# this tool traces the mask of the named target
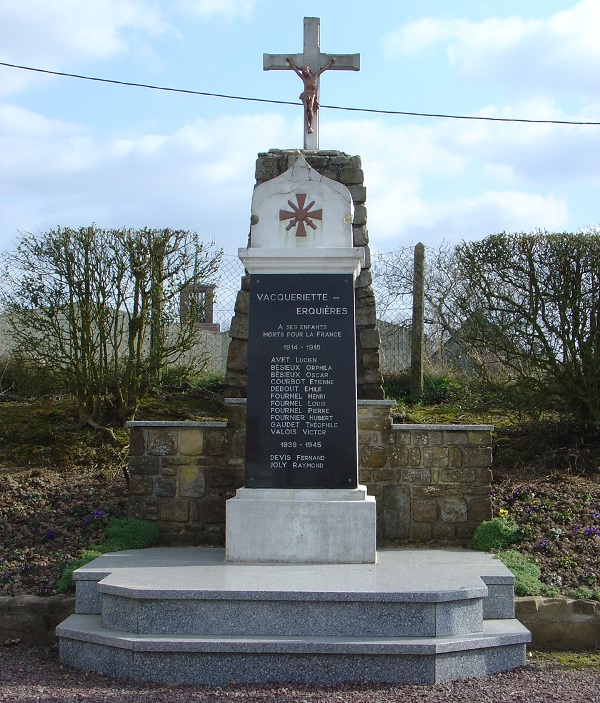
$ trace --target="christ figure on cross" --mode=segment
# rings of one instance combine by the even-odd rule
[[[318,96],[318,78],[334,64],[336,58],[332,57],[325,66],[315,73],[312,72],[309,66],[304,66],[300,71],[290,58],[286,58],[286,61],[301,79],[304,85],[304,89],[298,98],[303,102],[306,127],[309,134],[313,134],[313,123],[315,115],[319,107]]]
[[[293,70],[303,81],[304,89],[299,98],[304,106],[304,149],[315,150],[319,148],[319,84],[321,74],[330,69],[335,71],[344,70],[360,71],[360,54],[328,54],[320,51],[320,22],[319,18],[304,17],[304,49],[302,54],[263,54],[263,70]]]

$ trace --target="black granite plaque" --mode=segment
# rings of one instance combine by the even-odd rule
[[[356,356],[353,276],[349,274],[253,274],[250,278],[250,295],[248,359],[247,427],[245,485],[249,488],[356,488],[358,481],[357,455]]]

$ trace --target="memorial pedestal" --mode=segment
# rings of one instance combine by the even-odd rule
[[[226,560],[233,562],[342,563],[351,564],[376,563],[376,512],[375,497],[366,495],[366,487],[359,486],[355,489],[238,489],[235,498],[228,500],[226,507]]]

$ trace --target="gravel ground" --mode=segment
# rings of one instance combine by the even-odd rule
[[[580,703],[597,700],[600,693],[600,672],[599,668],[566,669],[554,664],[535,662],[516,670],[480,679],[468,679],[427,686],[405,686],[375,685],[358,683],[333,687],[321,687],[294,685],[231,685],[223,687],[209,687],[166,685],[136,685],[105,678],[92,672],[84,673],[59,665],[57,648],[36,647],[10,642],[0,646],[0,701],[10,703],[33,701],[56,703],[83,701],[90,703],[166,702],[171,703],[223,701],[266,701],[310,703],[347,701],[354,703],[387,703],[416,701],[424,703],[492,702],[496,703],[525,701],[529,703]]]

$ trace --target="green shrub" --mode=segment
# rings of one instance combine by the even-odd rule
[[[65,593],[74,588],[73,572],[77,569],[92,561],[103,554],[103,552],[96,548],[91,549],[85,549],[81,551],[81,556],[69,564],[64,570],[57,582],[57,591],[60,593]]]
[[[574,599],[591,600],[600,600],[600,590],[594,590],[586,586],[580,586],[570,592],[569,591],[569,596]]]
[[[110,518],[104,532],[106,540],[102,544],[81,551],[81,556],[66,566],[57,582],[57,590],[61,593],[65,593],[74,588],[73,572],[98,557],[108,552],[130,549],[142,549],[152,546],[157,543],[159,536],[159,530],[154,524],[138,519],[122,519]]]
[[[512,519],[505,517],[497,517],[489,521],[485,521],[480,524],[476,530],[468,546],[472,549],[487,552],[505,547],[513,543],[518,540],[518,526]]]
[[[106,540],[105,544],[101,546],[104,552],[109,551],[119,551],[127,549],[143,549],[152,546],[158,542],[159,536],[159,530],[157,526],[151,523],[137,519],[121,519],[111,518],[105,529]]]
[[[539,595],[543,589],[543,585],[540,580],[540,569],[538,565],[533,563],[525,556],[515,550],[508,550],[503,552],[498,553],[498,557],[513,574],[515,577],[515,594],[518,596],[530,596]]]

